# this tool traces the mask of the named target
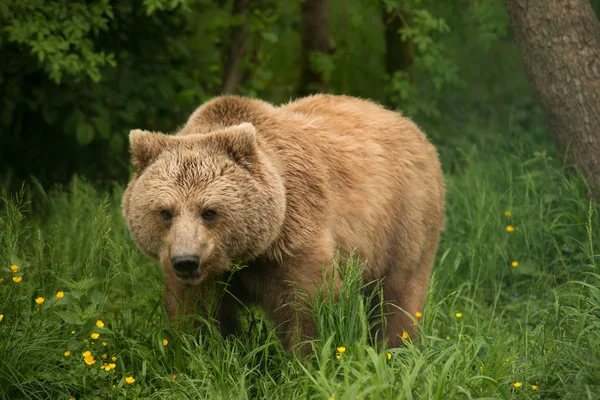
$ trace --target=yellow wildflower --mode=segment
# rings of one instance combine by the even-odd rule
[[[56,298],[57,300],[63,298],[64,296],[64,292],[62,291],[58,291],[56,295]]]
[[[99,320],[96,322],[96,326],[100,328],[104,327],[106,325],[102,322],[104,321]]]
[[[0,314],[0,322],[1,322],[4,316],[4,314]]]
[[[13,277],[12,280],[16,283],[18,283],[22,281],[22,277]]]
[[[514,387],[519,388],[522,386],[521,382],[515,382],[513,385]]]
[[[96,333],[92,333],[90,336],[91,338],[95,340],[99,338],[100,334]]]
[[[337,346],[337,351],[341,354],[345,353],[346,349],[346,347],[342,346],[338,347]]]
[[[108,355],[107,357],[107,354],[102,354],[101,357],[103,359],[107,359]]]
[[[422,313],[420,312],[416,312],[415,315],[417,319],[423,318],[422,317]]]
[[[135,382],[135,378],[132,376],[128,376],[127,378],[126,376],[125,382],[129,384],[133,384]]]
[[[88,357],[92,355],[90,351],[84,351],[86,352],[82,353],[82,356],[85,357],[83,358]]]
[[[87,365],[91,365],[95,363],[96,362],[93,356],[91,355],[84,357],[84,360]]]
[[[45,299],[43,297],[39,297],[35,299],[36,304],[40,305],[44,303]]]
[[[109,368],[108,364],[104,364],[101,366],[101,370],[102,369],[106,371],[110,371],[110,366]]]
[[[11,269],[13,273],[16,273],[18,271],[19,267],[18,265],[11,265],[10,269]]]
[[[69,357],[71,354],[71,352],[69,351],[65,351],[64,354],[65,357]]]
[[[77,331],[73,330],[72,329],[71,334],[75,334],[76,332]]]
[[[162,340],[163,346],[167,346],[169,342],[168,339],[166,339],[166,338]]]
[[[392,358],[392,354],[389,352],[387,352],[386,355],[388,360]]]
[[[536,391],[540,388],[536,385],[533,385],[532,383],[531,388],[533,391]]]
[[[102,342],[102,343],[103,346],[107,346],[108,343],[106,342]]]
[[[341,354],[338,353],[336,356],[336,359],[340,360],[341,358]]]
[[[506,212],[505,210],[504,216],[507,217],[513,216],[512,215],[512,213],[511,212],[507,210]]]
[[[111,358],[112,361],[116,361],[117,359],[118,358],[114,356],[112,357]]]
[[[518,267],[519,264],[518,261],[513,261],[511,264],[512,267],[514,268]]]
[[[507,225],[506,227],[506,231],[510,233],[515,231],[515,228],[511,225]]]
[[[409,338],[409,333],[405,331],[403,331],[402,335],[402,339],[406,340],[407,339]]]
[[[109,363],[108,365],[110,369],[114,369],[116,368],[116,364],[114,363]]]
[[[462,313],[458,312],[460,313],[457,313],[455,314],[456,318],[462,318]]]

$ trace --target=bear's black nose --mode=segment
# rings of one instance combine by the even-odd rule
[[[193,272],[198,269],[200,260],[199,256],[193,255],[184,255],[180,256],[176,256],[171,258],[172,264],[176,271],[182,273],[189,273]]]

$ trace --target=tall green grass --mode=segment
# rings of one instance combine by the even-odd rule
[[[0,399],[132,398],[289,399],[453,399],[484,398],[529,399],[544,398],[591,399],[600,397],[600,272],[598,268],[600,241],[599,209],[586,195],[586,185],[571,177],[546,154],[515,146],[498,158],[483,156],[474,149],[452,156],[453,164],[447,166],[448,202],[447,223],[421,323],[419,340],[389,351],[371,346],[369,314],[371,301],[360,296],[360,264],[353,262],[339,266],[345,277],[342,293],[334,303],[327,283],[313,300],[313,312],[321,337],[310,345],[313,350],[309,358],[297,358],[285,352],[259,308],[249,307],[240,315],[244,328],[240,337],[223,339],[214,328],[205,329],[202,335],[185,335],[169,329],[161,297],[162,284],[159,267],[142,256],[132,243],[123,222],[120,209],[121,187],[102,192],[76,178],[69,187],[46,192],[34,184],[17,193],[3,194],[0,204],[0,333]],[[95,362],[87,366],[82,353],[89,350]],[[100,367],[113,357],[115,368],[105,371]],[[40,296],[46,300],[39,306],[34,300]],[[64,298],[56,299],[57,291],[64,291]],[[9,266],[19,265],[16,274]]]

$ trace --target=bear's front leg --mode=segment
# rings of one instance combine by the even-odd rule
[[[319,286],[323,284],[324,270],[327,270],[327,278],[336,279],[335,287],[339,287],[339,275],[334,273],[333,253],[328,245],[316,244],[311,249],[296,253],[292,256],[284,256],[282,263],[272,263],[266,267],[254,271],[256,285],[254,289],[266,310],[275,321],[278,333],[286,349],[291,352],[302,355],[308,354],[311,349],[307,341],[313,339],[317,339],[318,334],[314,318],[314,306],[310,301],[314,296]]]
[[[165,300],[167,315],[170,323],[174,323],[177,328],[184,331],[191,331],[191,327],[197,327],[197,323],[191,324],[189,317],[196,315],[199,311],[200,292],[199,288],[184,285],[177,277],[172,274],[164,273],[165,288],[163,292],[164,302]]]
[[[216,281],[204,282],[196,286],[185,285],[174,276],[165,275],[165,282],[166,286],[163,295],[165,300],[168,318],[178,329],[189,333],[203,326],[197,316],[201,316],[205,319],[214,321],[223,336],[234,334],[238,332],[238,322],[237,318],[238,300],[225,290],[223,283]]]

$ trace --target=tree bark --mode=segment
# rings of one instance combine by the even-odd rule
[[[223,84],[221,90],[221,94],[234,94],[245,79],[247,75],[246,71],[240,68],[238,64],[244,56],[246,46],[247,36],[248,13],[250,4],[250,0],[235,0],[233,8],[233,15],[241,15],[243,20],[240,26],[236,29],[232,29],[230,37],[230,44],[223,62],[224,68],[224,73]]]
[[[386,67],[386,71],[391,77],[397,71],[403,71],[407,73],[412,84],[415,79],[413,46],[411,39],[402,40],[400,29],[407,27],[407,13],[402,11],[396,11],[386,12],[385,9],[383,13],[385,28],[386,54],[385,63]]]
[[[597,197],[600,193],[600,23],[594,13],[588,0],[505,0],[513,33],[521,54],[525,70],[533,89],[543,109],[557,149],[569,165],[576,165],[591,185]]]
[[[320,73],[313,70],[310,64],[310,54],[314,52],[331,53],[331,47],[328,32],[328,0],[305,0],[302,4],[302,29],[300,65],[300,78],[297,91],[299,95],[305,95],[316,92],[322,91],[325,87],[324,77]]]

